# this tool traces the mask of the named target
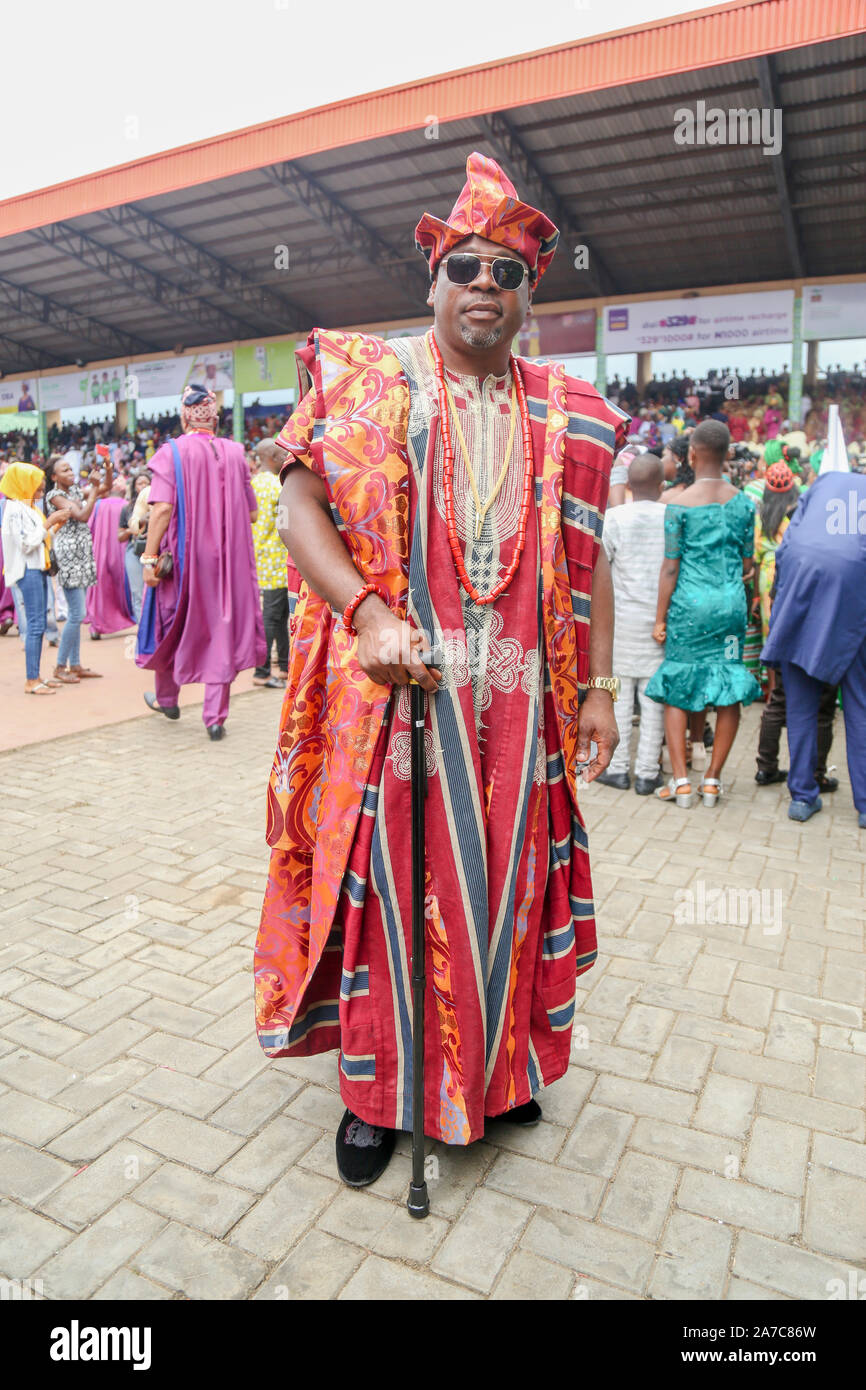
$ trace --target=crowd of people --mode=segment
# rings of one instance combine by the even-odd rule
[[[712,369],[703,382],[677,372],[651,380],[641,394],[633,381],[615,378],[608,383],[608,395],[632,415],[632,428],[647,446],[658,450],[705,419],[714,418],[727,426],[733,442],[758,455],[769,442],[780,439],[793,443],[806,456],[817,455],[817,463],[827,442],[829,406],[836,404],[855,470],[866,466],[866,381],[857,364],[848,372],[835,367],[820,375],[817,384],[803,389],[798,417],[792,420],[788,407],[790,381],[787,371],[770,376],[762,369],[745,376],[730,368]]]
[[[760,787],[788,781],[790,819],[805,821],[822,808],[821,796],[839,788],[827,769],[840,686],[846,725],[848,763],[860,826],[866,828],[866,680],[860,670],[866,586],[864,526],[849,521],[866,510],[866,478],[843,459],[823,473],[824,450],[801,457],[800,447],[774,438],[755,451],[735,443],[722,419],[709,418],[671,439],[657,455],[646,447],[638,430],[616,460],[602,542],[611,565],[615,598],[614,670],[621,680],[623,700],[616,708],[621,741],[600,783],[628,791],[633,719],[639,716],[640,734],[635,763],[635,791],[689,809],[696,801],[692,775],[707,769],[696,785],[704,805],[715,806],[723,792],[721,774],[738,729],[742,705],[764,698],[754,777]],[[844,507],[847,547],[828,544],[829,514]],[[781,731],[787,723],[791,771],[779,767]],[[673,774],[665,784],[661,769],[664,742]],[[787,615],[787,627],[772,621],[776,601]],[[796,706],[785,693],[793,683],[797,689]],[[707,722],[708,711],[715,710],[714,730]]]
[[[169,417],[153,427],[144,452],[112,446],[91,434],[91,449],[52,454],[42,465],[17,459],[0,467],[2,538],[0,590],[0,636],[16,629],[25,650],[25,693],[44,697],[102,674],[81,664],[81,628],[89,624],[92,639],[144,625],[154,644],[147,657],[162,643],[162,655],[147,663],[155,672],[155,693],[147,703],[175,719],[179,686],[201,679],[206,685],[204,717],[211,738],[220,738],[228,709],[228,688],[238,672],[253,663],[257,685],[284,689],[288,671],[289,617],[285,553],[276,531],[279,484],[275,476],[275,446],[266,439],[248,451],[218,434],[219,412],[214,394],[196,386],[186,391],[178,420],[184,432],[175,441]],[[172,577],[163,556],[160,594],[148,610],[145,596],[161,547],[178,560]],[[44,642],[57,650],[51,673],[41,670]],[[189,472],[186,508],[183,485],[175,471],[175,455]],[[206,434],[213,459],[190,456]],[[190,574],[192,598],[178,585],[185,562]],[[277,673],[271,673],[270,650],[276,649]],[[244,525],[236,520],[242,493]],[[236,553],[224,555],[227,536]],[[190,431],[189,420],[206,422]],[[180,621],[181,605],[190,621]],[[186,642],[179,628],[189,628]]]

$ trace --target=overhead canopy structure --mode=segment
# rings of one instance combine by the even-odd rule
[[[379,323],[424,315],[428,273],[411,235],[422,210],[446,216],[463,181],[466,155],[474,148],[498,158],[524,197],[542,207],[562,229],[561,248],[540,287],[539,302],[860,272],[866,263],[866,131],[862,76],[866,54],[866,12],[861,0],[736,0],[728,5],[365,96],[152,157],[0,203],[0,370],[3,374],[308,330],[311,326]],[[750,120],[735,116],[727,143],[698,143],[712,110],[766,112],[762,142],[740,143],[737,132],[757,132]],[[698,114],[694,143],[677,143],[683,108]],[[766,152],[779,129],[780,152]]]

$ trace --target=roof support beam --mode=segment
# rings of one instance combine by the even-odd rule
[[[784,154],[784,121],[772,57],[766,54],[755,59],[762,101],[766,108],[779,111],[782,122],[782,146],[778,154],[768,156],[778,195],[788,251],[793,275],[800,278],[807,273],[801,240],[792,206]]]
[[[258,330],[250,321],[235,317],[201,295],[192,294],[132,259],[101,243],[90,235],[80,231],[72,224],[61,222],[46,227],[31,229],[30,235],[90,269],[94,269],[114,283],[123,285],[129,292],[146,300],[158,309],[201,323],[203,329],[217,337],[249,337]]]
[[[289,160],[278,165],[265,168],[261,172],[298,203],[314,214],[330,231],[334,232],[375,270],[392,284],[397,284],[419,309],[425,304],[429,287],[429,280],[419,257],[417,273],[401,262],[402,255],[317,179],[305,173]]]
[[[36,346],[11,338],[4,333],[0,337],[0,364],[3,364],[1,373],[5,376],[7,369],[19,372],[32,371],[62,365],[62,360],[54,354]]]
[[[143,243],[156,248],[185,271],[191,271],[211,292],[241,302],[263,318],[271,332],[304,330],[310,326],[311,313],[287,297],[251,283],[242,272],[133,204],[126,204],[103,210],[99,214],[104,220],[131,232]]]
[[[509,120],[502,112],[478,117],[479,122],[487,138],[502,155],[504,164],[510,173],[515,172],[520,183],[520,197],[536,203],[558,226],[562,241],[569,244],[567,253],[572,255],[572,247],[576,245],[587,246],[589,264],[587,270],[574,270],[577,277],[587,277],[584,282],[594,287],[598,294],[617,294],[617,287],[599,252],[587,243],[579,222],[579,213],[574,213],[568,209],[548,178],[538,166],[535,157],[524,144]]]
[[[48,326],[78,343],[83,339],[96,347],[99,357],[106,357],[116,353],[120,355],[133,355],[157,350],[152,343],[117,329],[113,326],[76,310],[55,300],[35,293],[0,276],[0,305],[23,317]]]

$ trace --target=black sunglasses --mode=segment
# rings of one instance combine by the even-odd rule
[[[461,253],[457,252],[445,257],[440,264],[445,268],[447,277],[453,284],[470,285],[480,274],[482,263],[490,266],[492,279],[500,290],[514,291],[520,287],[528,273],[527,268],[522,262],[512,258],[484,256],[473,253]]]

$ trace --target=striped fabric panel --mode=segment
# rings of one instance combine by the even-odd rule
[[[544,959],[549,960],[560,958],[568,954],[574,948],[575,934],[574,922],[572,920],[567,926],[554,928],[544,934],[542,955]]]
[[[549,1025],[552,1032],[563,1032],[571,1029],[575,1008],[575,998],[573,994],[571,1000],[565,1004],[547,1010]]]
[[[375,1054],[350,1054],[340,1051],[340,1070],[349,1081],[374,1081],[376,1075]]]
[[[342,971],[340,998],[345,1002],[349,1002],[350,999],[369,995],[369,966],[358,966],[353,972]]]
[[[294,1021],[290,1030],[288,1041],[289,1045],[295,1044],[315,1029],[339,1024],[339,1003],[337,999],[319,1002]]]

